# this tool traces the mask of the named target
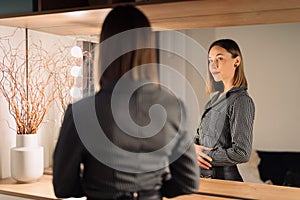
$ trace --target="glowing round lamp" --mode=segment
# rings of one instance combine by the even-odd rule
[[[71,76],[76,77],[81,77],[83,75],[82,68],[82,67],[77,66],[73,66],[70,71]]]
[[[79,46],[75,46],[71,48],[71,55],[76,58],[81,58],[83,55],[82,50]]]
[[[78,87],[74,86],[70,89],[70,94],[72,97],[76,99],[81,97],[82,95],[82,89]]]

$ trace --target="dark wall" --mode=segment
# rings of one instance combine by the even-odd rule
[[[61,9],[68,8],[81,7],[88,6],[89,4],[88,0],[42,0],[42,10],[48,10]]]
[[[42,0],[42,10],[50,10],[61,9],[72,8],[89,6],[96,5],[104,5],[116,3],[135,2],[135,0]]]
[[[37,11],[38,6],[38,1],[36,0],[12,0],[6,1],[2,0],[1,2],[0,0],[0,15],[13,14],[17,14],[26,13],[30,12]]]

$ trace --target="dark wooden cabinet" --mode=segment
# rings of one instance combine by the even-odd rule
[[[70,8],[83,7],[89,6],[89,0],[49,0],[40,0],[39,3],[40,3],[40,7],[41,11],[51,10],[64,9]]]
[[[6,17],[17,16],[23,16],[47,13],[52,13],[72,11],[81,10],[99,9],[104,8],[113,7],[120,4],[130,3],[136,5],[142,5],[163,3],[172,2],[179,2],[184,0],[11,0],[9,1],[0,1],[0,18]]]

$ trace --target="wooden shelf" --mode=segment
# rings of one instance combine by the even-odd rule
[[[200,182],[199,194],[187,195],[179,196],[173,200],[199,200],[205,199],[209,200],[234,199],[284,199],[295,200],[299,199],[300,193],[300,188],[285,187],[281,186],[276,186],[264,184],[246,183],[244,182],[228,181],[212,179],[201,179]],[[44,175],[38,182],[36,182],[25,184],[20,184],[16,183],[13,179],[9,178],[5,179],[0,179],[0,194],[20,197],[32,199],[45,200],[52,200],[56,199],[53,189],[52,182],[52,176],[48,175]]]
[[[166,2],[156,1],[156,3],[133,3],[145,13],[150,20],[155,30],[164,29],[178,30],[214,27],[235,26],[259,24],[266,24],[300,22],[300,0],[271,0],[267,1],[255,0],[200,0],[186,1]],[[103,21],[110,10],[109,6],[92,6],[80,8],[60,10],[45,12],[30,13],[26,15],[18,16],[7,16],[0,18],[0,25],[26,28],[39,31],[62,35],[98,35]]]
[[[40,200],[52,200],[57,199],[54,194],[54,192],[52,184],[52,176],[47,175],[43,175],[39,181],[26,184],[20,184],[18,183],[14,180],[12,178],[0,179],[0,194],[8,195],[11,196],[15,196],[23,198],[33,199]]]

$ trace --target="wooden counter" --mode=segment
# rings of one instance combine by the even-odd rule
[[[208,179],[201,179],[199,193],[200,194],[186,195],[175,198],[177,200],[204,200],[202,199],[209,200],[234,199],[245,199],[252,200],[256,199],[281,200],[300,200],[300,188],[285,187],[262,184],[248,183],[218,180]],[[52,200],[57,199],[54,194],[52,184],[52,175],[45,175],[37,182],[26,184],[17,184],[14,180],[10,178],[6,179],[0,179],[0,194],[8,195],[31,199],[44,200]]]
[[[0,194],[2,194],[14,196],[31,199],[42,200],[50,200],[57,199],[54,194],[52,183],[52,176],[48,175],[44,175],[38,182],[36,182],[25,184],[20,184],[11,178],[4,179],[0,179]]]
[[[216,198],[218,199],[254,199],[277,200],[300,200],[300,188],[288,187],[279,186],[263,184],[250,183],[242,182],[228,181],[212,179],[201,179],[199,193],[203,195],[205,194],[210,195],[214,195],[220,198]],[[181,200],[184,199],[188,200],[188,199],[192,200],[201,199],[194,195],[189,195],[189,197],[183,198],[182,197],[176,198]]]

